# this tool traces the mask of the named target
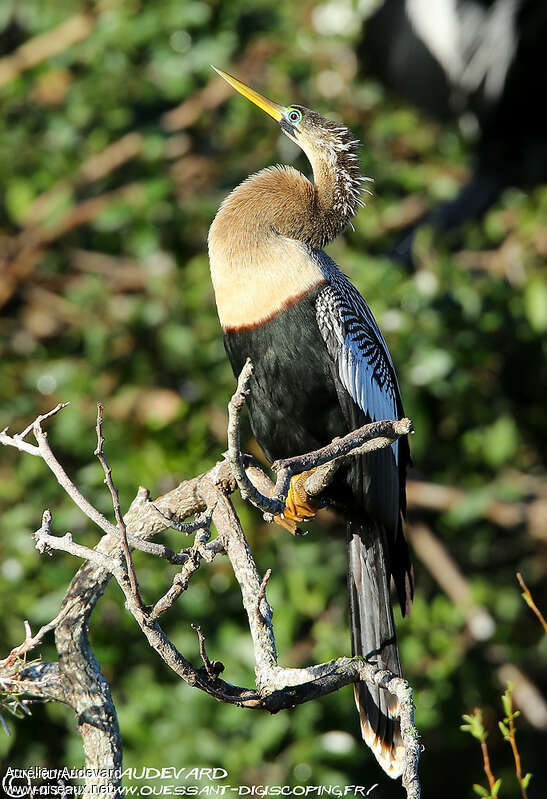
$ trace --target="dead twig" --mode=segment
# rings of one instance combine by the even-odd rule
[[[261,607],[262,600],[265,599],[266,589],[268,583],[272,573],[272,571],[269,567],[264,575],[259,590],[257,597],[256,606],[256,612],[261,623],[265,622],[262,614]]]
[[[218,667],[223,665],[216,661],[211,662],[207,654],[205,644],[205,637],[199,625],[192,624],[191,627],[197,633],[198,637],[201,658],[208,676],[211,681],[215,682],[219,674]]]
[[[176,552],[172,550],[165,545],[140,539],[140,538],[127,534],[127,540],[131,549],[135,549],[162,558],[175,565],[182,565],[187,561],[188,555],[184,552]]]
[[[243,456],[240,443],[240,427],[242,411],[250,392],[249,386],[253,370],[252,361],[248,358],[239,376],[236,389],[228,405],[228,427],[227,431],[228,443],[228,450],[227,457],[238,485],[242,498],[250,502],[263,511],[273,516],[282,512],[284,508],[284,501],[273,500],[263,495],[250,480],[246,473],[243,462]]]
[[[193,546],[186,550],[185,555],[186,559],[180,572],[175,575],[170,588],[154,605],[149,614],[151,619],[156,619],[173,605],[174,603],[188,587],[191,576],[198,570],[202,559],[210,563],[217,553],[214,549],[209,549],[208,544],[210,533],[208,526],[197,535]]]
[[[132,591],[136,600],[142,609],[143,603],[128,542],[126,526],[121,511],[118,492],[112,478],[112,472],[103,450],[105,440],[102,429],[103,417],[103,413],[104,409],[102,403],[97,403],[97,420],[96,424],[97,442],[97,446],[94,452],[102,466],[105,476],[105,482],[109,489],[111,496],[117,525],[121,538],[127,568]]]
[[[107,534],[119,537],[118,528],[107,519],[85,498],[70,479],[61,465],[54,455],[49,445],[47,436],[42,427],[43,421],[50,418],[66,407],[70,403],[59,403],[56,407],[47,413],[39,416],[20,435],[9,436],[6,429],[0,433],[0,443],[13,447],[32,455],[42,458],[53,473],[61,486],[83,512],[87,516]],[[31,429],[37,442],[37,447],[26,442],[22,439],[27,436]]]
[[[66,610],[61,612],[47,624],[42,626],[33,637],[28,619],[24,622],[26,634],[24,642],[13,649],[6,658],[0,661],[0,669],[11,666],[17,659],[21,659],[30,651],[37,646],[50,631],[54,630],[66,613]]]
[[[212,513],[212,509],[206,509],[203,513],[198,515],[193,521],[184,523],[177,520],[172,517],[165,514],[151,502],[150,504],[165,521],[166,525],[171,528],[184,533],[189,534],[209,527],[211,521]]]

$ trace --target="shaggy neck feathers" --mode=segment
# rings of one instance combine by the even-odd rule
[[[360,175],[356,141],[349,130],[304,108],[306,123],[291,135],[306,153],[313,170],[313,183],[291,166],[268,167],[246,179],[223,202],[209,231],[209,247],[211,272],[220,320],[225,329],[248,327],[265,321],[321,283],[325,277],[308,248],[319,249],[336,237],[347,225],[361,202],[359,198],[364,178]]]
[[[311,111],[306,110],[306,128],[296,139],[306,154],[313,169],[314,185],[314,203],[310,211],[310,246],[322,247],[331,241],[346,228],[359,205],[363,205],[360,196],[363,190],[363,184],[368,178],[361,176],[358,152],[359,143],[348,128],[326,119]]]

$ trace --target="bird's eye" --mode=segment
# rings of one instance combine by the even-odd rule
[[[301,121],[302,117],[302,113],[297,109],[291,108],[288,112],[287,117],[290,122],[295,125]]]

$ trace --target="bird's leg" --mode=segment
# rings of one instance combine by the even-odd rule
[[[305,489],[305,483],[308,478],[316,469],[312,469],[301,473],[292,477],[291,480],[283,514],[275,517],[275,521],[293,534],[299,534],[298,523],[302,523],[314,518],[320,505],[319,501],[315,498],[308,495]]]

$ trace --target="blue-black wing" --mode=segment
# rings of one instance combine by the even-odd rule
[[[370,421],[400,418],[402,410],[398,386],[392,361],[383,336],[366,302],[350,282],[340,275],[338,280],[327,285],[318,297],[316,305],[318,325],[327,346],[327,350],[337,369],[337,377],[358,407]],[[395,442],[393,449],[396,463],[398,460],[398,448]]]
[[[402,418],[403,410],[395,369],[384,338],[367,303],[357,290],[328,257],[321,253],[321,265],[328,283],[316,299],[316,319],[330,358],[334,378],[338,381],[340,402],[350,430],[372,421]],[[403,612],[409,608],[411,599],[410,570],[406,545],[402,532],[401,515],[406,511],[405,492],[406,471],[410,459],[407,439],[402,439],[389,447],[364,456],[352,468],[352,479],[355,498],[365,512],[385,528],[390,570],[394,576]]]
[[[352,498],[347,517],[349,606],[353,654],[374,658],[379,667],[400,675],[401,671],[390,594],[390,576],[394,577],[403,613],[408,612],[412,598],[412,577],[407,548],[403,534],[401,516],[404,511],[404,486],[409,447],[405,439],[388,447],[353,459],[347,476]],[[320,259],[327,284],[316,298],[316,319],[329,356],[340,403],[350,431],[367,422],[401,418],[402,406],[394,368],[384,339],[365,300],[329,259],[321,253]],[[401,774],[404,766],[404,754],[396,697],[381,689],[357,683],[354,688],[363,737],[386,772],[395,778]]]

